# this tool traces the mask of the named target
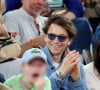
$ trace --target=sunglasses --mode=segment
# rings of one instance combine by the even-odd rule
[[[63,36],[59,35],[59,36],[52,34],[48,34],[48,38],[51,40],[55,40],[56,38],[57,37],[60,42],[64,42],[67,38],[67,36]]]

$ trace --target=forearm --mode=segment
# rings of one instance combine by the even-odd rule
[[[83,67],[84,66],[80,63],[79,62],[80,68],[80,78],[75,82],[73,82],[72,78],[70,78],[69,83],[71,90],[74,90],[72,89],[77,90],[88,90],[87,87],[85,77],[85,73]]]
[[[45,40],[44,37],[45,39],[45,34],[38,36],[37,37],[32,39],[32,41],[29,41],[24,44],[20,45],[21,47],[21,53],[19,57],[21,57],[25,51],[32,48],[41,46],[44,47],[46,43],[45,44]]]
[[[82,82],[79,78],[79,80],[75,82],[69,82],[70,90],[88,90],[85,84],[83,83]]]
[[[27,43],[20,45],[21,49],[21,53],[20,53],[19,57],[22,57],[23,53],[27,50],[32,48],[32,44],[31,46],[30,41],[27,42]]]

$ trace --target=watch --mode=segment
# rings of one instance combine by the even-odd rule
[[[57,70],[56,73],[57,77],[61,80],[63,80],[64,76],[61,72]]]

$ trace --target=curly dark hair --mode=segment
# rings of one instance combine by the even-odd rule
[[[50,26],[53,24],[56,24],[64,28],[68,34],[69,38],[71,39],[75,37],[77,32],[76,33],[76,29],[74,25],[71,20],[70,20],[63,15],[51,15],[48,20],[47,20],[45,24],[46,24],[43,30],[44,30],[44,33],[47,34]]]

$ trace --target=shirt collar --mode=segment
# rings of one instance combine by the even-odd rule
[[[53,65],[53,61],[52,63],[53,60],[49,50],[47,46],[43,48],[43,50],[45,53],[47,57],[48,61],[49,64],[52,65]],[[66,55],[65,51],[64,53],[61,60],[62,61]]]
[[[29,14],[21,7],[20,10],[23,11],[23,12],[26,17],[31,19],[32,20],[35,18],[33,17]],[[40,15],[37,15],[36,22],[39,23],[39,19]]]

